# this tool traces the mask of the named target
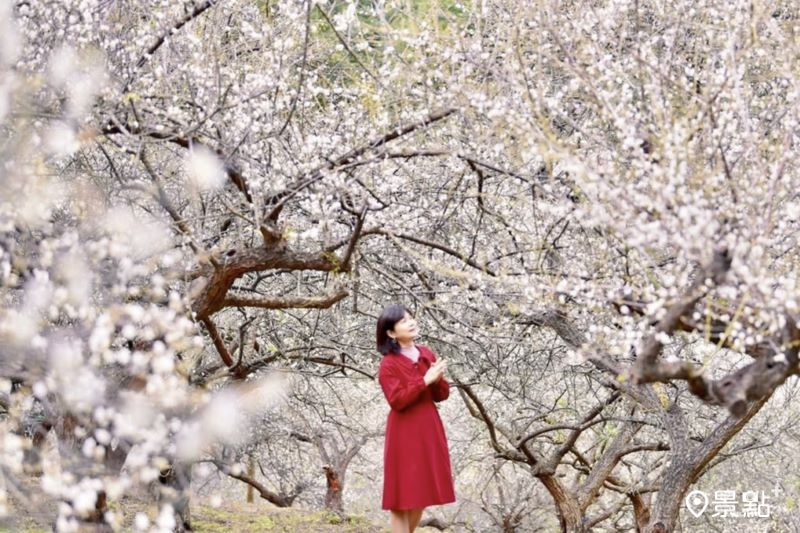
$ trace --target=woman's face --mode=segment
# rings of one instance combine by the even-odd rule
[[[401,343],[409,343],[418,336],[418,330],[417,323],[413,316],[406,312],[403,318],[396,323],[393,329],[388,331],[388,335]]]

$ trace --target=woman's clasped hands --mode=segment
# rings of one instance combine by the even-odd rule
[[[426,385],[430,385],[439,381],[443,377],[446,370],[446,362],[442,359],[438,360],[428,369],[423,378]]]

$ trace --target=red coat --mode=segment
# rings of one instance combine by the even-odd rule
[[[427,506],[454,502],[455,498],[448,447],[445,432],[435,402],[447,399],[449,395],[449,385],[444,378],[427,387],[422,378],[436,358],[435,354],[425,346],[417,345],[420,355],[417,363],[398,353],[385,354],[381,362],[379,372],[379,381],[391,409],[387,421],[384,451],[384,478],[382,508],[395,510],[423,508]]]

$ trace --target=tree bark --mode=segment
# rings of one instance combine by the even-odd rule
[[[248,475],[251,479],[255,477],[255,462],[254,458],[251,454],[248,459]],[[249,483],[247,486],[247,492],[246,499],[247,503],[254,503],[254,488]]]
[[[176,519],[176,532],[192,531],[189,502],[190,501],[189,490],[191,482],[191,466],[174,460],[171,465],[160,473],[159,478],[161,492],[159,499],[171,505],[175,511]]]
[[[323,467],[326,477],[326,481],[325,508],[341,515],[344,511],[343,504],[343,493],[345,478],[345,471],[339,472],[331,466],[327,465]]]
[[[642,533],[645,531],[650,520],[650,499],[649,495],[635,494],[629,494],[629,498],[631,501],[633,508],[635,521],[636,533]]]
[[[583,514],[581,511],[578,501],[563,488],[554,475],[545,474],[541,474],[536,476],[544,485],[554,500],[562,532],[567,533],[583,533],[587,531],[584,525]]]
[[[666,533],[674,531],[679,520],[680,510],[690,486],[702,476],[707,465],[768,401],[769,395],[752,404],[741,418],[730,416],[722,423],[700,444],[691,448],[683,435],[677,446],[673,446],[670,463],[662,479],[662,483],[652,510],[649,526],[645,531],[649,533]],[[679,413],[673,412],[676,416],[668,417],[668,428],[672,437],[673,430],[678,429],[674,424],[670,429],[670,423],[683,418]]]

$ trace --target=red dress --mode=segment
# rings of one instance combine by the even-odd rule
[[[391,409],[387,421],[384,451],[384,479],[382,508],[394,510],[413,509],[454,502],[455,498],[449,453],[445,432],[435,402],[446,400],[449,395],[449,385],[444,378],[429,386],[425,385],[423,376],[436,359],[435,354],[425,346],[416,345],[420,352],[417,364],[401,354],[393,353],[384,355],[379,368],[379,381]]]

